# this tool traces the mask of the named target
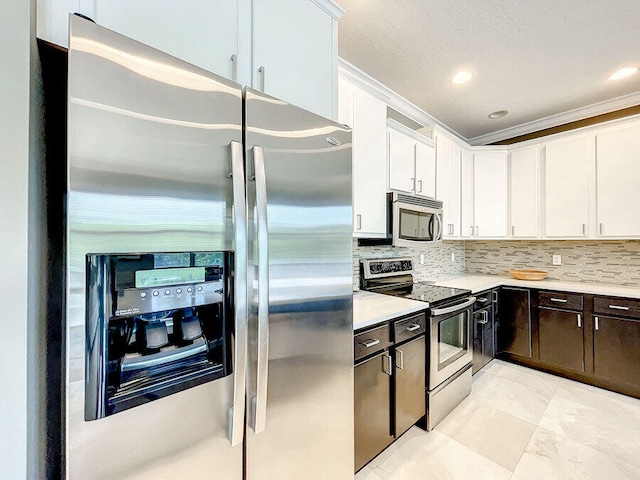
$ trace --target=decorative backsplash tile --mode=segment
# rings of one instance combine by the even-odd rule
[[[562,280],[604,283],[640,287],[640,240],[586,241],[502,241],[469,241],[464,243],[466,273],[507,274],[507,270],[527,268],[548,271],[548,278]],[[552,257],[555,253],[562,256],[562,266],[552,266]]]
[[[355,238],[353,244],[353,267],[354,271],[353,280],[354,289],[359,289],[360,274],[359,269],[359,262],[360,258],[412,257],[414,261],[414,280],[419,281],[427,281],[436,277],[460,274],[465,272],[465,252],[464,241],[444,241],[441,245],[417,248],[381,246],[369,247],[359,247]],[[420,265],[420,254],[425,254],[425,263]]]

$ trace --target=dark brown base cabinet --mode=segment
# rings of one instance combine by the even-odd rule
[[[594,357],[594,376],[610,382],[640,387],[640,319],[626,319],[598,315],[594,317],[593,353]]]
[[[355,472],[359,470],[413,425],[426,415],[426,317],[423,312],[357,333],[354,338],[355,365],[354,370],[355,456]]]
[[[355,393],[355,467],[357,471],[394,441],[394,437],[391,431],[391,360],[387,350],[357,365],[354,371]]]
[[[496,337],[497,351],[526,358],[532,358],[532,332],[531,309],[531,293],[528,289],[509,287],[502,287],[499,292],[499,315],[497,316]]]
[[[497,290],[487,291],[476,294],[477,300],[474,306],[473,319],[473,361],[472,374],[476,373],[491,361],[494,356],[495,343],[494,326],[494,320],[496,311],[497,297]]]
[[[640,300],[584,294],[530,290],[525,294],[526,289],[517,289],[502,287],[499,299],[500,314],[497,318],[496,339],[498,349],[497,356],[510,361],[624,394],[640,398]],[[527,356],[525,320],[527,311],[532,312],[530,328],[531,336],[531,355]]]

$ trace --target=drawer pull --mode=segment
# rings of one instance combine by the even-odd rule
[[[577,324],[578,328],[581,328],[582,324],[581,326],[581,314],[577,314]]]
[[[621,306],[613,305],[609,305],[609,308],[612,309],[628,311],[629,309],[629,307],[627,306]]]
[[[417,330],[420,329],[420,325],[418,324],[411,324],[411,326],[409,326],[405,329],[409,332],[412,332]]]
[[[595,330],[598,331],[599,329],[599,319],[596,315],[595,320]]]
[[[550,301],[561,303],[566,303],[569,301],[565,299],[551,298],[550,298]]]
[[[478,302],[482,302],[483,303],[488,301],[488,298],[486,297],[478,297],[477,300]]]
[[[369,348],[379,344],[380,342],[381,341],[377,339],[373,339],[371,340],[365,340],[361,342],[358,342],[362,345],[367,348]]]

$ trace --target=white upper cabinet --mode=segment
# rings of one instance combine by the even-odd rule
[[[415,163],[416,187],[415,194],[431,198],[435,198],[436,192],[436,155],[434,147],[418,141],[416,142]]]
[[[53,43],[68,47],[68,14],[76,12],[88,16],[101,25],[239,83],[250,86],[313,112],[332,119],[337,118],[337,20],[344,11],[331,0],[185,0],[178,2],[165,0],[39,0],[37,6],[37,37]]]
[[[433,135],[436,143],[436,166],[437,170],[436,189],[436,198],[443,202],[443,238],[448,239],[461,238],[461,174],[462,148],[460,145],[441,133],[435,131]]]
[[[252,83],[254,88],[328,118],[336,118],[333,101],[335,87],[337,80],[337,18],[330,15],[313,0],[253,0]]]
[[[608,129],[596,134],[596,170],[597,192],[597,233],[599,237],[615,237],[640,236],[640,124],[636,124]]]
[[[44,0],[38,2],[37,33],[40,38],[64,46],[68,46],[68,13],[79,12],[91,18],[98,24],[230,79],[237,77],[238,38],[238,0],[221,0],[213,2],[209,0],[184,0],[178,4],[170,0],[84,0],[68,1]]]
[[[471,238],[474,234],[474,170],[473,153],[468,149],[463,149],[462,153],[461,176],[461,215],[460,228],[461,238]]]
[[[387,179],[386,154],[387,110],[386,103],[340,77],[339,82],[339,122],[352,126],[353,132],[353,214],[354,236],[361,238],[384,238],[387,233],[387,201],[386,197]]]
[[[537,238],[539,234],[539,146],[534,146],[517,149],[510,152],[509,189],[510,221],[510,229],[509,233],[512,238]]]
[[[581,135],[561,139],[546,143],[544,149],[544,195],[545,237],[550,238],[587,238],[589,229],[589,163],[590,147],[593,137]]]
[[[388,135],[389,157],[389,189],[413,194],[416,185],[415,172],[415,141],[407,135],[392,128],[388,128]]]
[[[474,237],[479,238],[505,238],[507,234],[507,224],[508,180],[507,169],[508,151],[491,151],[475,152],[474,157]]]
[[[388,120],[388,133],[389,189],[415,195],[434,198],[436,193],[435,181],[436,177],[436,159],[435,146],[431,140],[393,120]]]

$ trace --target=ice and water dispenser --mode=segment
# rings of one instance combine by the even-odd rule
[[[85,398],[85,420],[95,420],[231,374],[231,347],[233,308],[231,267],[233,263],[232,252],[183,252],[181,253],[106,254],[87,255],[87,284]]]

